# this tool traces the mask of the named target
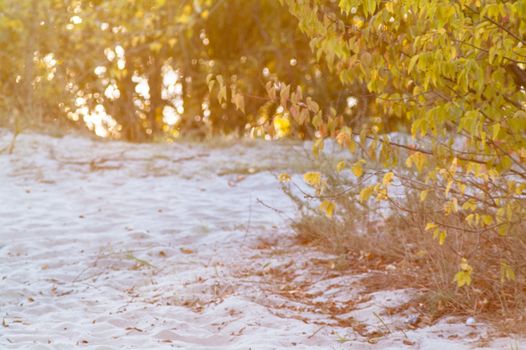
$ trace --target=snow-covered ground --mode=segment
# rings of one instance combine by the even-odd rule
[[[387,291],[365,296],[360,293],[359,276],[336,275],[322,271],[306,271],[314,259],[327,259],[323,255],[300,247],[279,247],[291,234],[284,217],[295,215],[294,207],[282,193],[274,175],[267,170],[280,171],[287,162],[297,161],[298,153],[285,150],[286,146],[261,142],[223,147],[186,144],[144,145],[97,141],[77,136],[58,138],[33,134],[19,135],[13,155],[0,154],[0,336],[0,349],[227,349],[470,349],[479,347],[509,349],[518,348],[526,343],[510,338],[492,339],[492,332],[484,325],[468,326],[444,321],[432,326],[413,330],[408,328],[403,315],[387,316],[384,308],[399,305],[409,298],[411,291]],[[0,129],[0,148],[8,144],[12,136]],[[271,210],[261,202],[281,211]],[[352,327],[353,321],[362,327]],[[336,319],[334,309],[340,310]]]

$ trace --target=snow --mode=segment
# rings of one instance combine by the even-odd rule
[[[74,135],[57,138],[36,134],[23,134],[18,137],[13,155],[0,154],[0,348],[5,349],[236,349],[405,349],[474,349],[491,330],[484,325],[466,326],[462,321],[442,322],[429,327],[404,332],[416,345],[403,345],[404,335],[393,326],[393,331],[372,344],[348,327],[337,326],[331,316],[302,302],[284,297],[270,280],[266,271],[292,271],[294,283],[308,283],[307,291],[317,295],[315,302],[331,301],[339,305],[355,301],[358,306],[346,315],[373,328],[379,327],[378,314],[389,324],[404,324],[400,317],[382,315],[384,308],[405,301],[411,291],[384,291],[360,301],[359,276],[310,275],[301,269],[315,258],[327,257],[306,248],[289,248],[286,253],[274,254],[255,248],[262,239],[286,240],[291,234],[286,218],[295,216],[295,207],[281,191],[274,174],[287,168],[287,146],[262,142],[246,142],[219,147],[191,144],[140,145],[96,140]],[[487,347],[508,349],[515,340],[501,337]],[[6,130],[0,130],[0,146],[7,145],[12,137]],[[265,203],[282,212],[271,210],[259,202]]]

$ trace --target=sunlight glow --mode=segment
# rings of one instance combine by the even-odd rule
[[[111,62],[115,59],[116,55],[114,51],[112,49],[108,48],[107,47],[104,51],[104,53],[107,59]]]
[[[171,126],[176,125],[181,119],[181,117],[176,110],[176,109],[170,106],[165,106],[163,110],[163,122],[168,125]]]
[[[104,75],[105,72],[106,74],[107,68],[103,66],[98,66],[94,69],[94,73],[98,76],[100,77]]]
[[[87,112],[87,107],[81,108],[84,122],[86,123],[87,127],[94,131],[98,136],[103,137],[107,137],[116,131],[117,123],[112,117],[107,114],[103,106],[99,104],[97,105],[92,113]]]
[[[150,89],[147,78],[135,75],[132,77],[132,81],[136,83],[135,90],[136,93],[140,96],[146,99],[150,99]]]
[[[104,93],[105,96],[112,100],[118,99],[120,96],[120,92],[116,85],[117,84],[112,83],[107,86]]]
[[[358,101],[355,97],[351,96],[348,96],[346,100],[347,106],[348,108],[352,108],[357,105]]]
[[[70,18],[70,22],[73,24],[77,25],[82,23],[82,18],[76,15]]]
[[[68,118],[75,121],[82,119],[89,130],[90,128],[97,136],[104,137],[114,136],[118,135],[119,126],[115,119],[106,113],[104,106],[99,104],[95,106],[94,110],[91,111],[86,104],[86,99],[82,97],[76,97],[75,104],[78,108],[74,111],[67,112]]]

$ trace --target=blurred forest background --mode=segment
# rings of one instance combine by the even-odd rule
[[[284,81],[304,88],[318,102],[346,112],[349,93],[311,53],[308,38],[299,32],[297,20],[277,1],[243,0],[191,0],[171,1],[157,0],[135,1],[122,0],[108,1],[1,0],[0,5],[1,80],[0,120],[2,125],[12,125],[19,129],[28,126],[56,124],[87,128],[103,137],[121,138],[132,141],[160,140],[185,135],[199,135],[230,132],[263,136],[274,131],[271,123],[277,107],[266,99],[266,82]],[[234,84],[244,91],[246,114],[231,105],[210,97],[207,79],[208,74],[223,74],[227,86]],[[304,136],[312,136],[312,128],[304,128]],[[229,87],[228,100],[233,96]]]

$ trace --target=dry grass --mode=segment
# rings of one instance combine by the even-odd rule
[[[408,194],[404,204],[407,212],[392,214],[386,226],[386,230],[391,237],[399,237],[416,249],[403,258],[414,261],[424,274],[418,279],[427,290],[426,299],[429,311],[436,317],[451,313],[469,314],[499,322],[509,319],[515,320],[516,330],[524,330],[524,323],[526,300],[526,271],[524,261],[526,261],[526,224],[520,224],[505,236],[500,236],[495,232],[474,230],[465,223],[461,214],[446,217],[435,208],[442,208],[442,204],[438,198],[432,198],[424,204],[417,200],[415,194]],[[473,283],[468,287],[458,288],[452,279],[458,270],[459,259],[466,257],[473,268]],[[445,221],[453,228],[449,229],[445,244],[441,246],[433,238],[431,233],[423,230],[427,222]],[[515,281],[506,279],[501,268],[504,261],[512,266],[516,275]]]
[[[495,232],[476,230],[466,224],[462,213],[443,217],[443,199],[430,193],[425,203],[419,200],[417,191],[406,187],[404,197],[391,202],[390,208],[381,209],[374,204],[366,208],[354,199],[351,191],[331,199],[337,203],[338,215],[330,220],[306,203],[305,199],[294,195],[290,190],[284,189],[292,199],[303,206],[302,215],[293,224],[299,243],[309,245],[340,257],[336,263],[338,269],[348,269],[353,272],[374,271],[362,281],[368,291],[374,291],[402,287],[417,288],[425,293],[412,303],[419,306],[431,323],[446,315],[470,315],[488,321],[510,332],[525,332],[526,325],[526,223],[517,224],[506,236],[500,236]],[[459,262],[465,256],[473,268],[471,286],[458,288],[453,279],[459,268]],[[321,172],[328,173],[328,193],[340,193],[355,185],[324,168]],[[440,245],[431,232],[423,230],[427,223],[439,221],[451,226],[448,230],[445,245]],[[514,280],[506,279],[501,270],[504,261],[514,268],[516,276]]]

